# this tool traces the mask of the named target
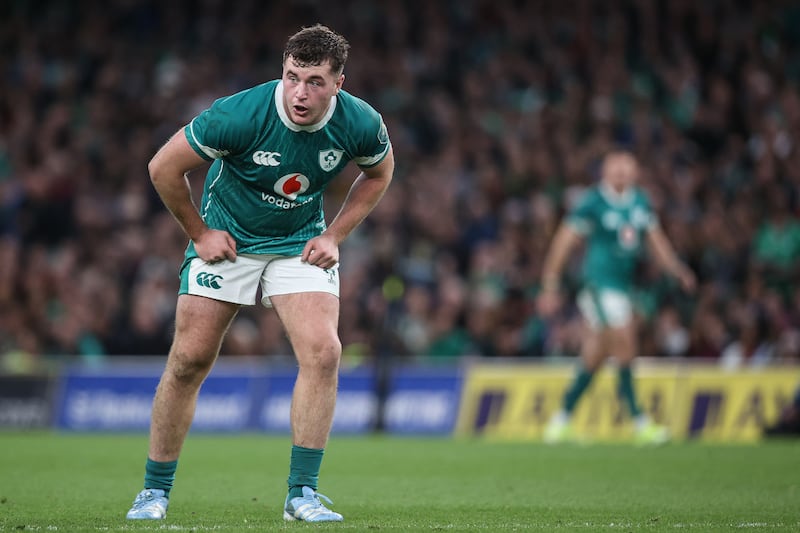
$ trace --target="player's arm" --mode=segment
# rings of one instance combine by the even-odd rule
[[[202,219],[193,201],[190,183],[187,177],[188,172],[204,164],[206,161],[194,151],[187,141],[183,130],[179,130],[154,156],[148,164],[148,169],[152,183],[162,201],[194,244],[199,257],[208,262],[217,262],[226,258],[232,261],[236,260],[236,243],[227,232],[210,229]]]
[[[325,268],[333,267],[339,260],[339,245],[366,217],[377,204],[384,194],[392,180],[394,168],[393,148],[389,147],[388,152],[382,161],[373,167],[364,168],[352,185],[339,212],[323,234],[308,241],[300,259],[309,263]]]
[[[694,273],[679,259],[672,246],[662,229],[658,226],[653,226],[647,233],[648,243],[656,260],[662,269],[677,279],[680,283],[683,289],[690,292],[694,290],[696,285],[696,281]]]
[[[562,222],[558,228],[547,253],[543,265],[541,281],[543,291],[558,291],[560,287],[560,281],[564,266],[569,256],[582,239],[582,236],[570,223]]]
[[[582,239],[582,235],[568,222],[562,222],[556,231],[544,260],[541,281],[541,291],[537,300],[537,307],[540,313],[545,317],[553,315],[561,306],[562,300],[560,289],[561,276],[566,263],[567,259]]]

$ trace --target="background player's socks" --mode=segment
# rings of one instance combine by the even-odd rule
[[[634,419],[639,418],[641,411],[636,400],[632,374],[630,366],[624,366],[619,368],[618,373],[618,393],[620,398],[627,406],[631,415]]]
[[[302,491],[302,486],[307,486],[316,491],[318,483],[319,473],[323,456],[324,449],[307,448],[295,445],[293,445],[291,450],[290,471],[288,480],[289,492],[289,498],[299,497],[303,496]]]
[[[573,412],[578,401],[593,379],[594,373],[582,367],[578,371],[578,372],[569,388],[564,395],[564,403],[563,407],[565,412],[570,416]]]
[[[148,457],[145,470],[144,489],[160,489],[165,491],[165,497],[169,498],[170,492],[174,482],[175,474],[177,467],[177,461],[161,462],[152,460]]]

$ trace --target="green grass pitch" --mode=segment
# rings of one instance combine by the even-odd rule
[[[311,529],[369,531],[800,531],[800,441],[769,442],[753,445],[673,444],[658,448],[611,445],[549,447],[531,443],[502,443],[471,439],[454,439],[333,436],[323,464],[320,490],[335,501],[334,509],[344,514],[344,523],[318,525],[284,522],[281,517],[289,455],[289,438],[257,435],[215,436],[191,433],[184,448],[167,518],[164,522],[128,522],[123,517],[142,482],[147,440],[145,435],[87,435],[0,432],[0,531],[279,531]]]

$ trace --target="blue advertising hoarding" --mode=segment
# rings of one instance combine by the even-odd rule
[[[153,397],[159,378],[158,374],[147,376],[88,374],[67,374],[64,379],[61,397],[56,415],[57,426],[61,429],[88,431],[135,431],[148,430]],[[193,430],[225,432],[246,430],[252,408],[251,378],[247,376],[210,376],[203,385],[192,426]]]
[[[18,376],[0,376],[0,428],[28,429],[49,427],[52,422],[53,401],[51,392],[55,380],[47,375],[40,375]]]
[[[102,369],[70,368],[63,373],[55,407],[55,424],[57,428],[70,431],[148,431],[153,398],[163,366],[150,365],[111,365]],[[215,368],[202,386],[192,427],[192,431],[227,432],[253,431],[285,434],[290,432],[290,412],[291,400],[297,369],[292,367],[228,366],[223,364]],[[392,371],[383,411],[384,429],[390,433],[411,434],[451,434],[456,423],[462,378],[453,368],[437,369],[398,367]],[[372,366],[341,370],[332,433],[337,434],[359,434],[372,431],[376,427],[380,408],[378,383]]]
[[[390,377],[390,385],[384,412],[384,424],[387,432],[398,434],[436,434],[445,435],[453,432],[457,418],[460,401],[462,377],[458,369],[453,367],[428,367],[409,366],[395,368]]]
[[[373,370],[365,367],[360,369],[344,370],[340,373],[337,399],[332,431],[334,433],[362,433],[372,430],[376,419],[378,404],[375,390],[376,382]],[[272,433],[285,433],[290,431],[290,421],[289,417],[292,392],[297,372],[293,370],[277,370],[260,378],[259,394],[256,403],[256,417],[254,421],[254,429]]]

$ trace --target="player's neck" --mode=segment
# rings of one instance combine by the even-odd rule
[[[609,184],[601,182],[600,185],[600,190],[604,197],[612,204],[624,204],[629,202],[632,197],[633,191],[633,187],[628,187],[616,188]]]

